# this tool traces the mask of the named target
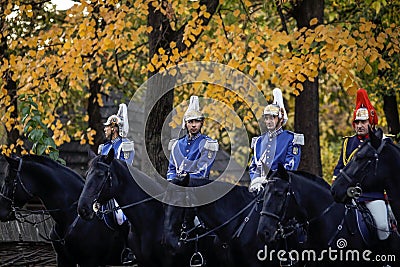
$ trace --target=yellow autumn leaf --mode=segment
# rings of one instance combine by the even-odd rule
[[[314,18],[310,20],[310,26],[313,26],[317,24],[318,23],[318,19],[316,18]]]
[[[367,74],[371,74],[372,72],[372,68],[370,64],[366,64],[365,68],[364,69],[365,73]]]
[[[346,77],[343,83],[343,86],[346,88],[350,87],[352,83],[352,80],[348,77]]]
[[[306,79],[306,78],[303,74],[299,73],[296,75],[297,80],[301,82],[302,84]]]
[[[303,84],[299,83],[296,83],[296,89],[301,90],[299,91],[303,91]]]

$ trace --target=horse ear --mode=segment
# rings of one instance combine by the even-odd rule
[[[277,172],[279,175],[279,177],[285,180],[289,180],[289,176],[286,169],[285,169],[283,164],[279,163],[278,162],[278,167]]]
[[[369,135],[371,143],[371,144],[374,148],[378,148],[381,144],[381,139],[383,139],[378,137],[382,135],[382,131],[380,128],[376,131],[377,133],[374,132],[370,126],[369,127]]]
[[[17,167],[18,169],[19,163],[19,158],[17,157],[11,157],[4,155],[5,158],[8,163],[11,167],[16,169]]]
[[[106,162],[107,164],[111,164],[112,160],[113,162],[114,156],[114,152],[115,154],[114,148],[111,148],[108,153],[107,155]]]
[[[383,130],[380,128],[379,128],[375,131],[375,134],[381,141],[383,137]]]
[[[90,160],[96,157],[96,155],[91,149],[87,149],[89,150],[86,152],[88,152],[88,156],[89,160]]]

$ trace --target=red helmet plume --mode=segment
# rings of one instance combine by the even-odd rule
[[[378,117],[375,109],[371,103],[368,97],[367,91],[361,88],[357,91],[356,104],[356,106],[353,115],[353,127],[354,125],[354,121],[361,120],[369,120],[369,122],[372,126],[377,125],[378,121]]]

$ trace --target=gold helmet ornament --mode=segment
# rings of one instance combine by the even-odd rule
[[[281,90],[279,88],[275,88],[273,91],[273,95],[274,99],[272,104],[267,105],[264,110],[263,115],[269,115],[278,116],[279,119],[283,119],[282,122],[282,126],[285,125],[288,119],[286,111],[284,107],[283,98]]]
[[[128,135],[129,129],[129,124],[128,117],[127,108],[126,104],[120,104],[119,107],[117,114],[112,115],[108,117],[107,121],[103,124],[106,126],[118,126],[119,128],[119,134],[121,137],[125,137]]]
[[[185,129],[186,122],[190,121],[191,120],[198,120],[202,121],[205,118],[202,112],[200,111],[199,104],[198,96],[191,96],[190,101],[188,108],[183,117],[182,129]]]

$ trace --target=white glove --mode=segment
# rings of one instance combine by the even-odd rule
[[[264,183],[266,182],[266,178],[264,177],[255,177],[251,182],[249,186],[249,192],[253,192],[257,191],[257,193],[264,189],[263,184]]]

